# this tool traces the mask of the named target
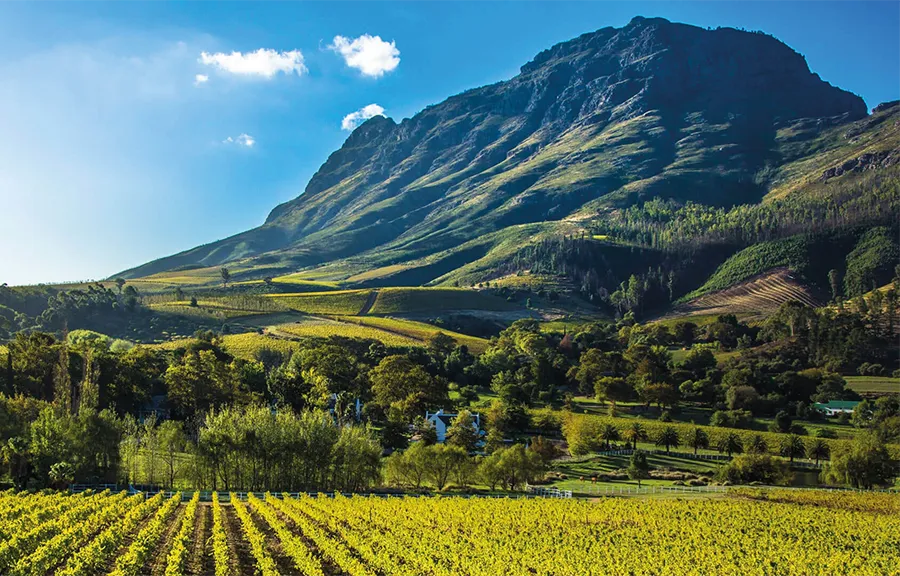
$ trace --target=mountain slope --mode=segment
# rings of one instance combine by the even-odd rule
[[[775,169],[785,162],[778,132],[804,118],[818,131],[866,117],[866,106],[859,97],[829,85],[810,72],[803,57],[771,36],[728,29],[708,30],[658,19],[637,18],[621,29],[605,28],[542,51],[515,78],[454,96],[399,123],[379,116],[361,124],[315,174],[301,196],[275,208],[261,227],[126,271],[122,277],[138,277],[181,267],[232,265],[247,277],[269,275],[327,263],[327,274],[345,278],[382,267],[419,270],[404,282],[421,285],[477,261],[498,247],[571,230],[566,218],[589,206],[617,208],[656,196],[725,207],[761,200],[770,190]]]

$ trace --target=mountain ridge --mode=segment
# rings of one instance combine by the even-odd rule
[[[132,278],[187,266],[234,265],[248,277],[270,275],[354,258],[350,272],[431,258],[518,225],[539,224],[550,230],[591,202],[623,206],[653,194],[726,206],[761,200],[767,191],[766,170],[780,163],[774,140],[779,128],[810,117],[825,125],[838,125],[866,117],[866,104],[857,96],[828,84],[810,71],[803,56],[771,36],[725,28],[707,30],[662,19],[637,17],[623,28],[602,28],[539,52],[514,78],[460,93],[399,122],[379,116],[362,123],[322,165],[299,196],[274,208],[260,227],[125,271],[120,276]],[[635,196],[627,187],[647,182]]]

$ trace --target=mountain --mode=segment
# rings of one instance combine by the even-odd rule
[[[476,281],[490,278],[523,247],[557,236],[581,234],[603,226],[604,217],[654,199],[725,209],[764,202],[773,191],[808,175],[824,152],[843,153],[849,144],[827,136],[868,119],[866,105],[860,97],[830,85],[811,72],[803,56],[769,35],[727,28],[707,29],[639,16],[622,28],[602,28],[541,52],[512,79],[458,94],[399,123],[387,117],[375,117],[360,125],[317,171],[300,196],[275,208],[260,227],[125,271],[120,276],[132,279],[171,270],[228,265],[236,278],[263,278],[308,269],[310,276],[355,283],[410,285]]]

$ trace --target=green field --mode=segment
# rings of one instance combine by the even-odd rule
[[[868,376],[844,376],[849,388],[860,394],[900,394],[900,378]]]
[[[452,288],[385,288],[379,290],[377,298],[370,313],[380,315],[455,310],[475,310],[500,311],[516,309],[516,306],[496,296],[470,289]]]
[[[364,316],[347,317],[338,317],[341,322],[347,322],[375,328],[416,340],[419,345],[423,344],[431,337],[440,332],[452,337],[458,344],[466,345],[472,354],[480,354],[489,344],[488,340],[438,328],[430,324],[419,322],[386,317]]]
[[[342,290],[327,292],[318,292],[275,294],[267,295],[267,297],[291,309],[311,314],[352,315],[358,314],[364,306],[371,291],[367,289],[359,290]]]

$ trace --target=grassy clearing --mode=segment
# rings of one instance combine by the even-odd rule
[[[471,353],[478,354],[484,351],[489,344],[488,340],[442,329],[426,323],[384,317],[362,316],[339,317],[340,322],[347,322],[378,329],[417,340],[420,345],[424,344],[429,338],[440,332],[452,337],[461,345],[466,345]]]
[[[515,309],[516,306],[496,296],[474,290],[458,288],[386,288],[379,290],[377,298],[370,313],[381,315],[453,310],[478,310],[499,311]]]
[[[868,376],[845,376],[849,388],[860,394],[900,394],[900,378]]]
[[[328,292],[319,292],[276,294],[266,296],[291,309],[311,314],[350,315],[358,314],[365,303],[371,291],[363,289],[364,290],[340,290]]]
[[[286,324],[275,326],[270,329],[275,333],[297,338],[308,338],[312,337],[323,338],[334,336],[353,338],[367,338],[381,341],[387,346],[405,347],[422,346],[423,342],[409,337],[372,327],[330,320],[320,320],[316,321]]]

